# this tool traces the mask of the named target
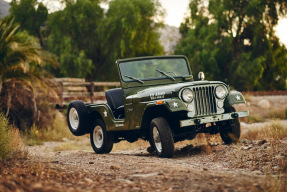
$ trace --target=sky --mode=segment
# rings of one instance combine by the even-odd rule
[[[167,14],[165,20],[166,24],[173,26],[179,27],[181,22],[183,21],[184,17],[188,12],[188,5],[190,0],[160,0],[160,1],[162,5],[166,10]],[[287,47],[287,15],[286,18],[280,18],[279,21],[278,25],[275,28],[277,35],[282,43]]]
[[[162,6],[166,11],[165,23],[171,26],[179,27],[181,22],[183,22],[185,16],[188,12],[188,5],[190,0],[159,0],[162,5]],[[287,46],[287,15],[286,18],[280,18],[279,22],[275,29],[278,36],[281,42]],[[47,6],[53,9],[60,9],[61,5],[55,1],[58,1],[56,0],[39,0],[44,2]],[[12,0],[6,0],[5,1],[9,2]],[[107,8],[107,6],[104,7]]]

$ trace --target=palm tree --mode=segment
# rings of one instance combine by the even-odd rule
[[[5,97],[6,103],[6,114],[9,114],[10,105],[12,100],[11,96],[15,90],[15,86],[20,87],[24,90],[31,92],[33,96],[30,100],[34,109],[35,115],[37,111],[37,105],[35,99],[35,86],[45,92],[43,93],[52,92],[55,96],[56,93],[49,84],[48,74],[43,70],[42,66],[46,64],[55,64],[56,62],[51,58],[46,56],[47,54],[41,48],[38,42],[31,36],[24,32],[16,32],[19,26],[15,26],[13,18],[5,18],[2,20],[0,20],[0,96]]]

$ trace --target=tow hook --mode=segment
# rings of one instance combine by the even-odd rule
[[[232,113],[231,116],[233,118],[238,118],[239,117],[238,113]]]
[[[195,119],[194,122],[196,124],[200,124],[201,120],[199,119]]]

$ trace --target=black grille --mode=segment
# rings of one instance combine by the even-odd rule
[[[214,93],[214,87],[212,86],[206,86],[202,87],[195,87],[192,89],[194,93],[195,110],[196,110],[195,112],[197,116],[204,115],[214,114],[217,112],[216,107],[216,103]]]

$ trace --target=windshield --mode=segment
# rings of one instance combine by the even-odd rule
[[[148,80],[157,79],[170,78],[171,80],[175,80],[174,77],[180,77],[188,75],[190,75],[189,68],[188,68],[186,60],[183,58],[155,58],[157,59],[152,59],[140,60],[121,62],[119,66],[122,78],[125,81],[135,81]]]

